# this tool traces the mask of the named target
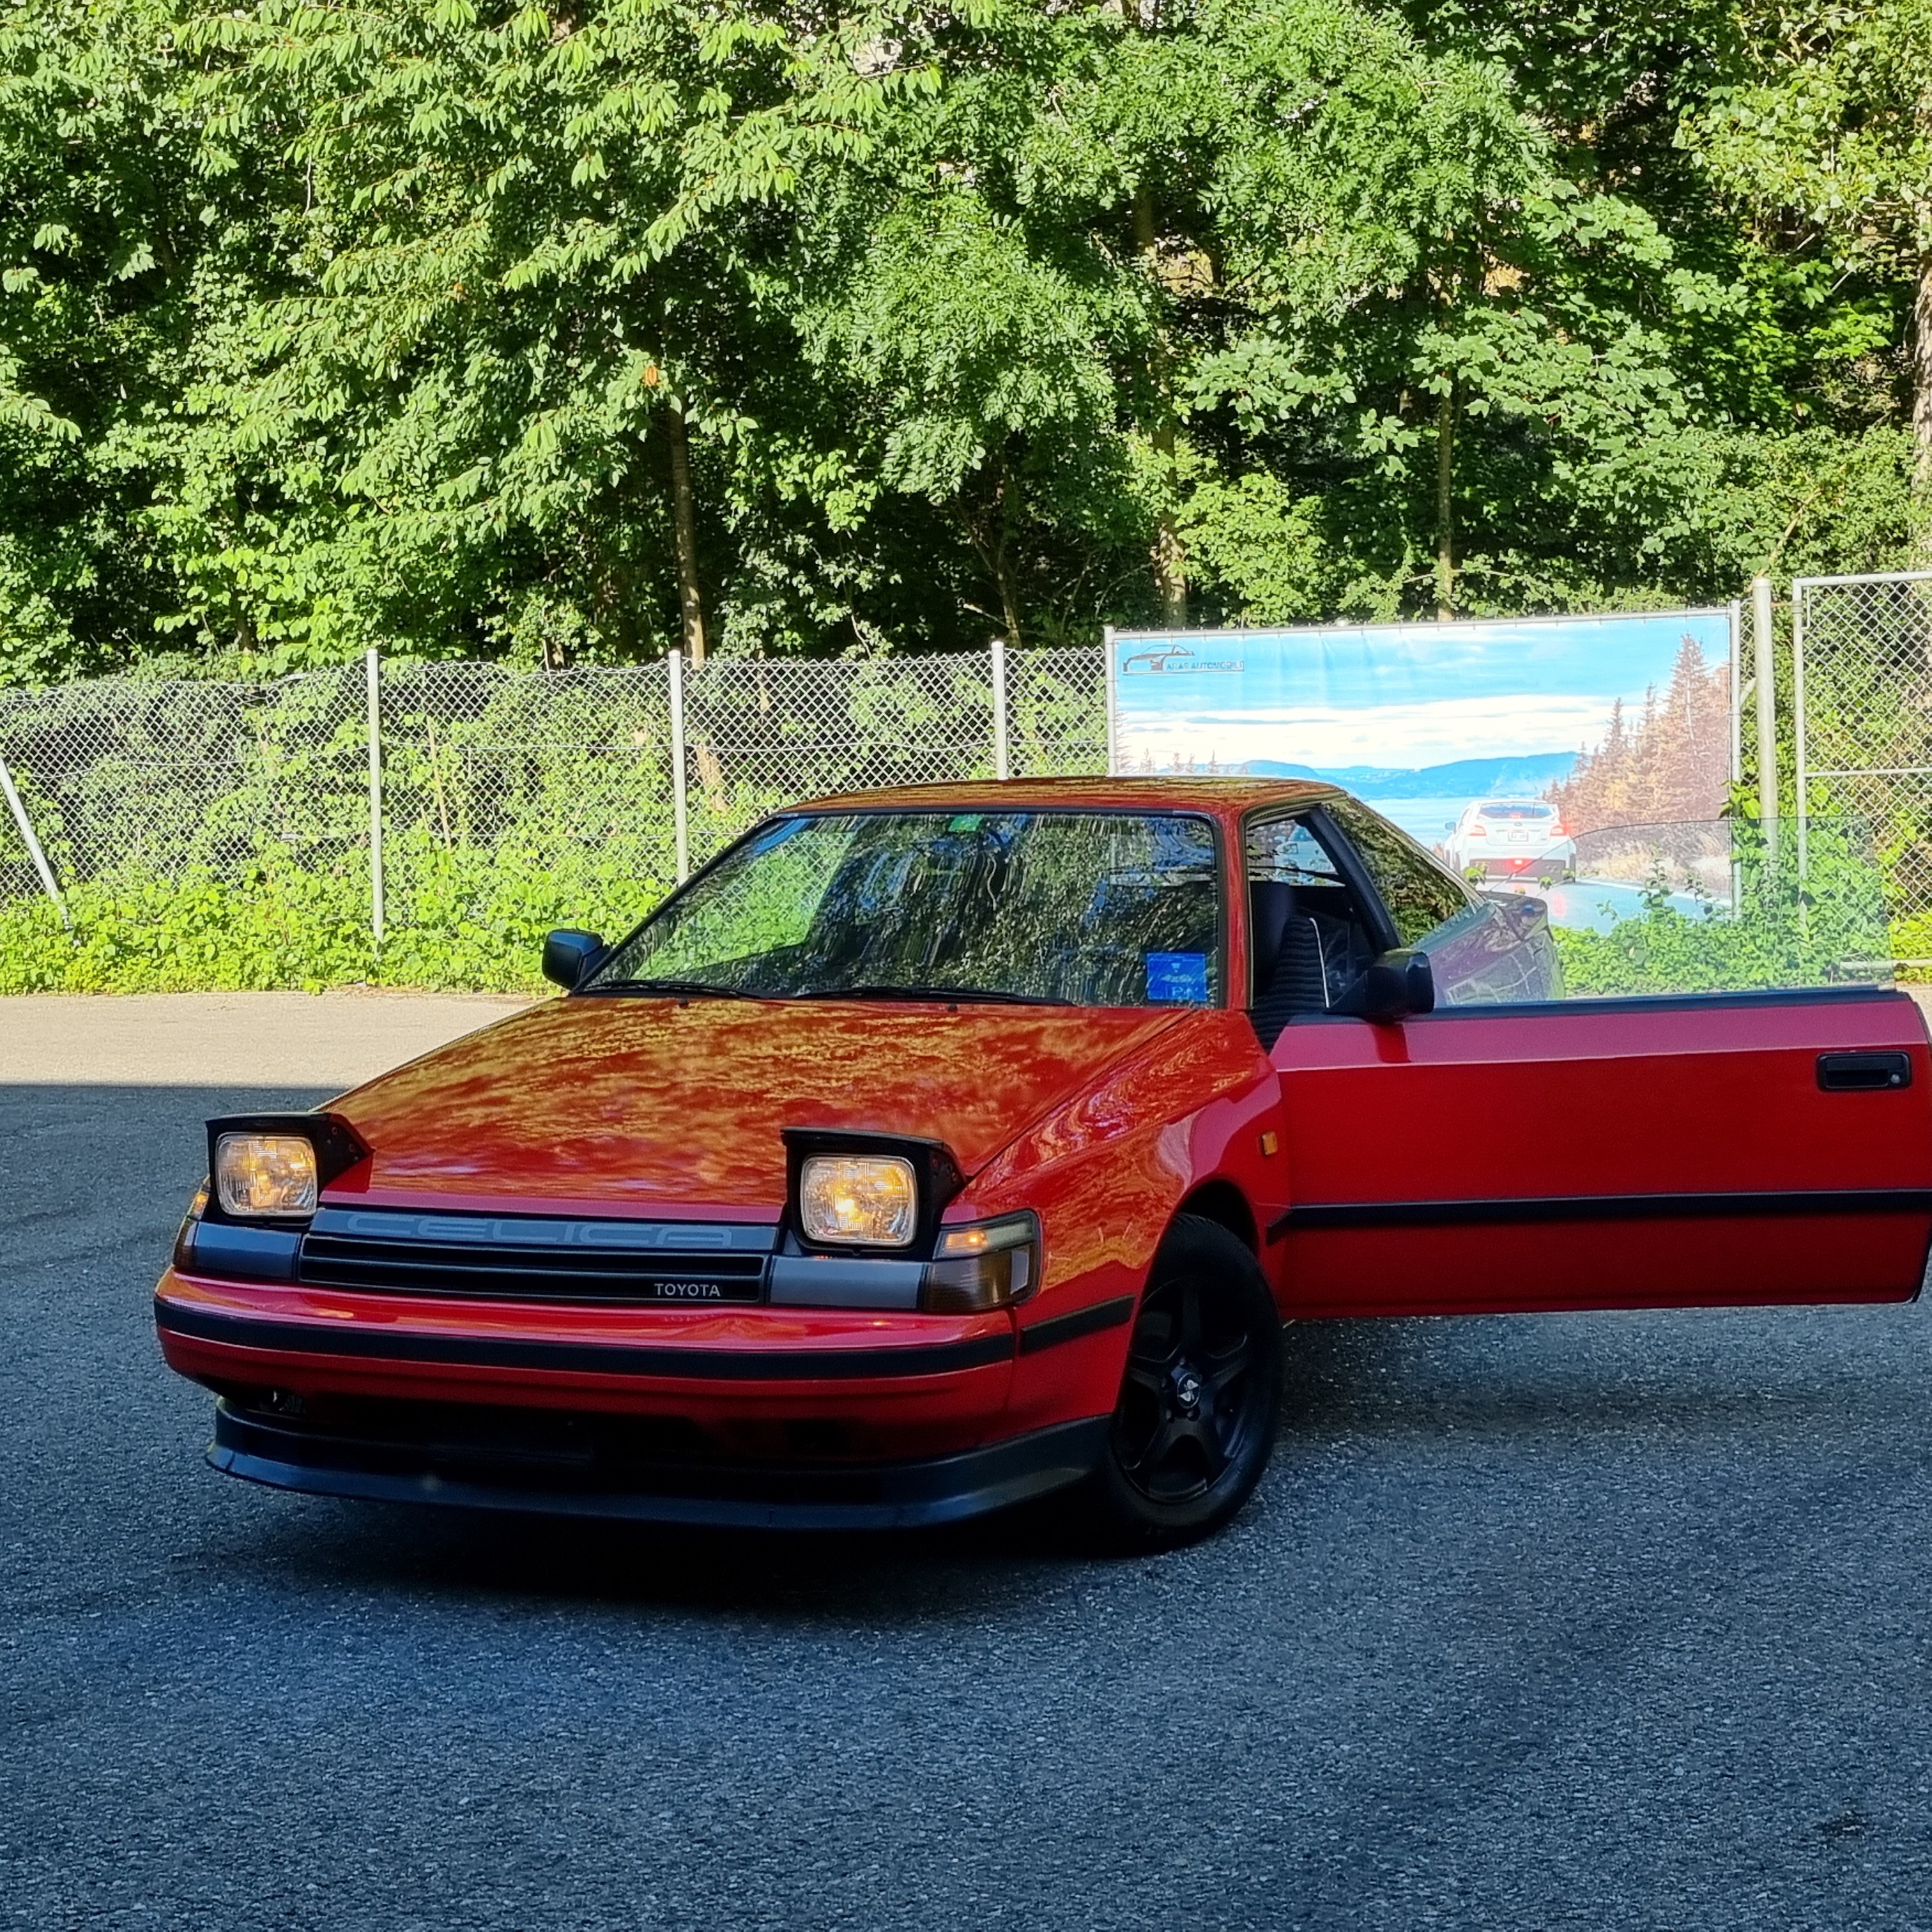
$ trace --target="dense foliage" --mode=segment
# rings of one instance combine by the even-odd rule
[[[1606,921],[1602,930],[1554,929],[1568,995],[1660,994],[1853,983],[1890,979],[1892,941],[1882,886],[1862,826],[1820,818],[1808,820],[1802,861],[1794,825],[1786,820],[1780,838],[1766,838],[1762,824],[1741,815],[1729,822],[1729,840],[1735,892],[1718,900],[1684,882],[1660,850],[1635,913]]]
[[[1932,445],[1932,0],[1709,0],[1648,10],[1585,0],[1135,0],[864,1],[843,12],[753,0],[386,0],[199,10],[190,0],[0,0],[0,680],[38,680],[151,661],[250,674],[339,659],[374,643],[396,654],[619,661],[688,646],[820,653],[1091,638],[1102,621],[1259,620],[1729,598],[1754,569],[1885,566],[1913,550],[1915,471]]]
[[[0,902],[0,994],[304,990],[363,983],[448,990],[540,991],[542,935],[559,926],[580,924],[590,907],[614,933],[626,929],[664,895],[668,884],[619,861],[562,868],[496,852],[400,855],[411,892],[408,921],[392,926],[380,948],[371,938],[367,864],[328,864],[272,852],[242,880],[203,869],[172,878],[134,864],[70,888],[62,916],[44,896]]]

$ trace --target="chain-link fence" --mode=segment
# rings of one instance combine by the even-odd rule
[[[648,901],[764,814],[806,796],[908,782],[1102,772],[1106,758],[1104,669],[1100,650],[994,650],[983,653],[854,661],[742,659],[527,673],[476,662],[356,665],[261,685],[111,680],[0,694],[0,765],[14,795],[0,804],[0,901],[108,880],[302,875],[368,898],[370,916],[398,930],[448,920],[452,906],[510,876],[542,878],[552,892],[596,904],[620,880],[624,902]]]
[[[1797,804],[1800,812],[1852,815],[1870,824],[1893,922],[1894,950],[1906,958],[1932,954],[1932,572],[1800,580],[1793,585],[1792,693]]]
[[[802,796],[898,783],[1104,772],[1108,754],[1105,668],[1100,650],[994,650],[979,653],[833,662],[735,658],[532,673],[479,663],[386,664],[352,665],[260,685],[118,678],[0,694],[0,904],[105,881],[177,882],[192,877],[292,890],[288,915],[369,929],[382,909],[394,934],[497,916],[520,880],[531,920],[561,904],[638,911],[762,814]],[[1776,650],[1778,710],[1790,704],[1797,782],[1784,812],[1859,819],[1871,827],[1898,958],[1932,960],[1932,572],[1798,580],[1789,607],[1790,651]],[[1755,759],[1754,707],[1746,706],[1747,748]]]
[[[272,850],[324,865],[368,840],[363,670],[359,666],[259,686],[107,680],[0,694],[0,749],[21,806],[17,823],[0,833],[0,895],[10,898],[42,889],[29,856],[29,835],[38,840],[56,880],[76,883],[122,869],[176,878],[195,868],[230,874]]]

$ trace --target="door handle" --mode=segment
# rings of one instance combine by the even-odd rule
[[[1901,1051],[1831,1052],[1820,1054],[1816,1065],[1819,1088],[1827,1092],[1859,1092],[1895,1090],[1909,1087],[1912,1081],[1910,1055]]]

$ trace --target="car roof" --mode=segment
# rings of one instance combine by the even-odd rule
[[[898,787],[830,795],[801,802],[794,810],[812,812],[896,809],[1081,808],[1098,809],[1188,809],[1228,818],[1269,806],[1295,807],[1346,795],[1337,786],[1310,781],[1182,774],[976,781]]]

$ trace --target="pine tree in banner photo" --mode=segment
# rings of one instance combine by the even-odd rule
[[[1550,788],[1549,795],[1573,836],[1621,826],[1688,824],[1716,820],[1724,811],[1728,780],[1730,716],[1729,666],[1707,666],[1695,638],[1684,636],[1662,697],[1654,689],[1647,693],[1642,712],[1633,725],[1618,700],[1603,743],[1580,754],[1571,776]]]

